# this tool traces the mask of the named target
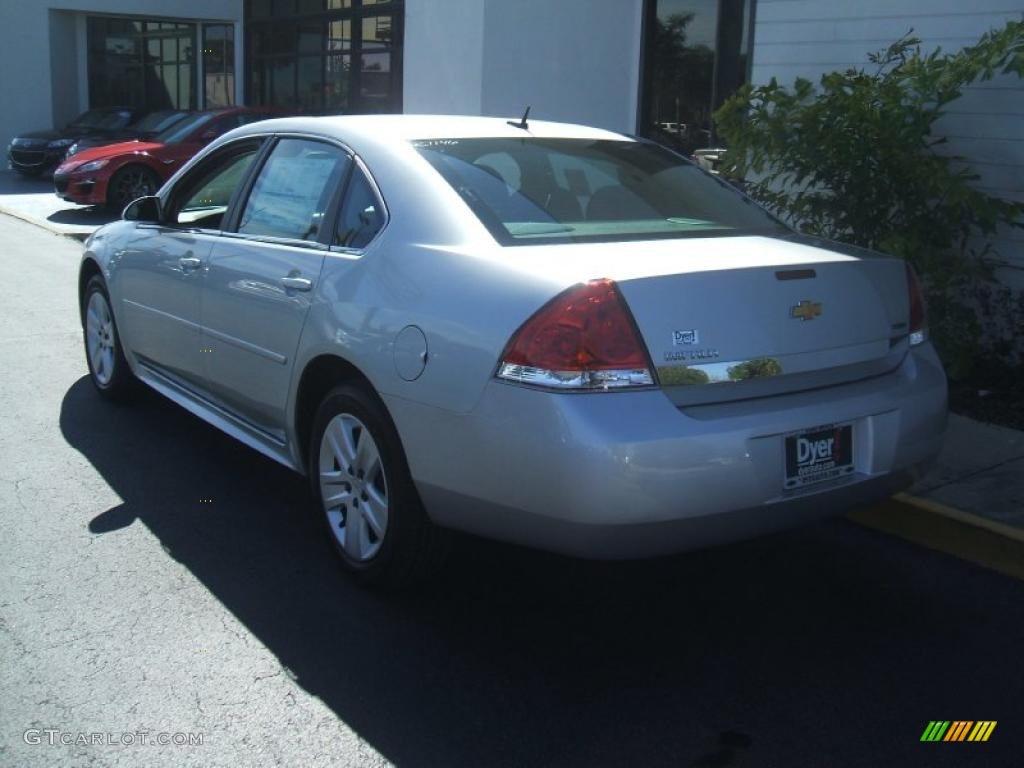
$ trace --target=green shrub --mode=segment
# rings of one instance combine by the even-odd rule
[[[1024,205],[985,194],[971,186],[978,179],[961,158],[937,151],[946,140],[933,134],[933,126],[966,85],[1009,72],[1024,77],[1024,22],[1009,22],[1004,28],[984,34],[977,44],[955,53],[921,53],[920,40],[907,35],[882,52],[868,56],[873,67],[823,74],[818,85],[800,78],[790,87],[780,86],[774,78],[766,86],[743,86],[714,116],[718,134],[728,148],[722,170],[728,176],[747,180],[747,193],[804,232],[883,251],[909,260],[921,275],[927,295],[932,335],[952,377],[969,371],[982,341],[978,308],[995,304],[978,300],[998,289],[991,281],[992,248],[985,241],[1001,223],[1019,226]],[[981,318],[1005,338],[1019,318]]]

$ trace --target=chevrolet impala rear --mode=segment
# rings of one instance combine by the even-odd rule
[[[468,414],[429,415],[412,402],[390,401],[425,508],[439,524],[573,555],[615,558],[662,554],[758,535],[875,502],[907,487],[927,469],[940,447],[946,419],[946,378],[928,337],[922,292],[912,269],[901,260],[795,235],[730,187],[660,148],[638,142],[526,137],[422,140],[415,146],[500,244],[487,258],[503,264],[505,289],[524,280],[549,286],[551,296],[523,315],[506,340],[479,398]],[[491,277],[480,282],[481,302],[503,290]],[[492,307],[504,315],[509,304],[495,298]]]

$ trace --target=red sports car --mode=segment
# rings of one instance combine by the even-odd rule
[[[153,194],[182,165],[212,140],[233,128],[278,114],[269,110],[238,107],[194,113],[148,140],[123,142],[84,150],[69,157],[57,168],[53,177],[56,194],[63,199],[85,205],[106,205],[119,211],[136,198]]]

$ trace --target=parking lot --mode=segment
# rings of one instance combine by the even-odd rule
[[[0,659],[0,765],[421,765],[912,766],[1018,766],[1024,709],[1019,670],[1024,633],[1024,590],[1017,580],[840,519],[756,541],[650,562],[610,564],[587,563],[464,538],[440,579],[414,592],[389,595],[360,590],[340,571],[306,505],[305,481],[152,394],[130,408],[100,402],[86,376],[74,297],[79,244],[0,215],[0,276],[8,289],[0,343]],[[985,719],[1000,723],[987,743],[920,743],[929,720]],[[29,730],[104,736],[101,744],[30,743]],[[154,745],[158,734],[202,734],[202,745]]]

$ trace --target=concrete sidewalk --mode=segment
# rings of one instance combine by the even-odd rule
[[[910,495],[1024,530],[1024,432],[980,422],[951,413],[943,452],[935,469],[910,491]]]
[[[81,206],[64,201],[56,196],[51,178],[29,178],[10,170],[0,170],[0,212],[42,227],[52,232],[82,240],[100,226],[117,218],[112,212],[101,208]]]

